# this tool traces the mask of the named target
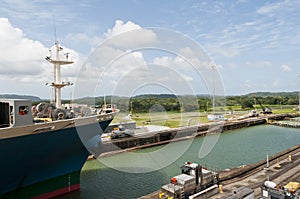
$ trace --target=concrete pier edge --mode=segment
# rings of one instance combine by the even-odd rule
[[[269,123],[273,120],[282,120],[285,118],[291,118],[300,116],[300,113],[288,113],[286,114],[277,114],[265,115],[257,117],[253,117],[239,120],[224,121],[216,122],[211,122],[200,124],[196,126],[188,126],[176,128],[155,132],[151,136],[141,137],[133,137],[113,140],[109,142],[103,142],[101,146],[101,150],[102,152],[99,157],[104,157],[119,154],[125,152],[134,151],[140,149],[156,146],[167,144],[171,142],[176,142],[180,141],[194,138],[200,136],[204,136],[218,132],[225,132],[231,130],[239,129],[252,126]]]

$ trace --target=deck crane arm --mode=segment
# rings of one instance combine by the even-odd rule
[[[264,107],[257,97],[254,95],[254,99],[258,102],[262,110],[262,112],[260,113],[267,114],[271,114],[272,113],[272,109],[267,107]]]

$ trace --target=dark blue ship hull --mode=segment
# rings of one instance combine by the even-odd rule
[[[92,127],[99,124],[96,123],[79,127],[73,127],[60,129],[47,132],[32,134],[4,139],[0,139],[0,198],[49,198],[70,191],[79,189],[80,183],[80,172],[87,158],[90,153],[84,143],[95,136],[99,136],[99,132],[94,132],[96,128]],[[111,120],[98,122],[104,131],[111,121]],[[78,132],[78,128],[80,128],[80,133],[85,133],[84,141]]]

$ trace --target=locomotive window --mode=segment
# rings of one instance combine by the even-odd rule
[[[19,115],[27,115],[29,111],[29,107],[27,106],[19,106]]]

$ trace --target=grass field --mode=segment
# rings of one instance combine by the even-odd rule
[[[131,116],[131,119],[136,121],[137,126],[154,125],[164,126],[172,128],[177,127],[183,126],[196,125],[200,123],[204,123],[208,122],[207,117],[208,113],[202,112],[182,112],[184,113],[176,112],[154,112],[156,113],[150,112],[152,113],[137,113]],[[223,111],[227,119],[233,118],[237,118],[244,115],[248,114],[250,110],[244,110],[237,106],[233,107],[226,107],[227,111]],[[274,114],[294,113],[298,111],[293,110],[294,106],[270,106]],[[119,113],[114,120],[113,123],[117,123],[129,121],[128,118],[127,113]],[[261,108],[258,106],[256,111],[260,112]],[[233,114],[229,114],[229,110],[233,110]]]

